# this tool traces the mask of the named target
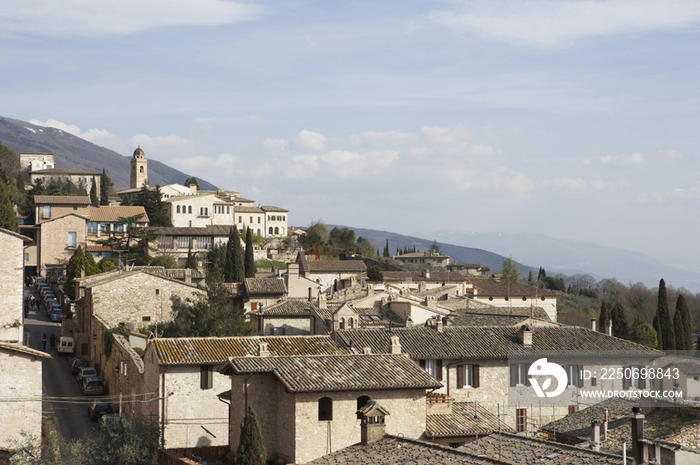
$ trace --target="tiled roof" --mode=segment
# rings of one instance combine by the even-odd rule
[[[90,196],[57,196],[39,195],[35,195],[34,200],[35,204],[39,204],[66,205],[91,205]]]
[[[313,308],[319,316],[323,319],[328,321],[332,321],[333,315],[344,303],[327,303],[324,309],[315,304]]]
[[[25,242],[30,243],[34,241],[30,238],[21,234],[2,228],[0,228],[0,232],[13,236],[19,239],[21,239]]]
[[[159,236],[224,236],[228,237],[231,231],[232,226],[226,225],[208,225],[204,227],[157,227],[151,228],[153,233]]]
[[[353,310],[357,313],[360,318],[358,320],[360,327],[374,327],[378,326],[382,327],[386,327],[390,325],[397,326],[403,326],[403,320],[396,314],[387,308],[365,307],[358,307],[352,306]]]
[[[308,392],[386,389],[431,389],[443,386],[428,374],[413,361],[402,355],[373,355],[335,355],[280,357],[233,357],[220,371],[225,374],[273,373],[289,392]]]
[[[467,279],[469,283],[473,285],[474,294],[480,297],[492,296],[545,297],[557,297],[557,293],[525,284],[508,281],[503,279],[489,278],[479,278],[470,276]]]
[[[534,463],[546,465],[619,465],[622,461],[622,457],[615,455],[564,445],[556,442],[547,441],[506,433],[496,433],[474,442],[468,443],[456,450],[481,455],[515,465],[529,465]],[[629,452],[627,461],[628,465],[635,464]]]
[[[455,326],[516,326],[528,319],[530,317],[514,315],[498,315],[475,313],[462,313],[464,314],[452,315],[449,316],[449,323]]]
[[[240,206],[235,206],[234,211],[236,213],[254,213],[261,214],[265,212],[260,208],[258,207]]]
[[[98,208],[91,208],[89,212],[90,221],[95,222],[116,222],[120,218],[126,218],[138,215],[142,215],[137,221],[137,223],[145,223],[149,222],[144,206],[101,206]]]
[[[545,321],[551,321],[551,320],[545,310],[540,307],[536,307],[532,308],[528,307],[498,307],[493,306],[483,309],[474,308],[467,311],[458,311],[453,315],[450,316],[455,325],[467,325],[458,322],[459,321],[459,316],[463,315],[467,318],[478,315],[498,317],[513,317],[522,319],[531,317]]]
[[[278,278],[245,278],[244,284],[248,295],[269,294],[285,294],[287,291],[283,280]]]
[[[512,431],[510,427],[502,423],[499,425],[498,417],[478,403],[468,402],[456,402],[452,404],[452,413],[446,414],[430,414],[426,416],[426,436],[430,438],[441,437],[449,437],[472,436],[479,434],[479,436],[500,431]]]
[[[665,367],[672,364],[685,374],[688,375],[696,375],[700,374],[700,359],[695,357],[691,357],[671,355],[671,356],[660,357],[654,361],[654,367]]]
[[[98,245],[92,245],[88,244],[87,246],[86,244],[85,250],[88,252],[112,252],[113,248],[108,246]]]
[[[266,212],[288,212],[288,210],[278,207],[274,206],[262,205],[259,207]],[[242,199],[235,199],[238,200],[244,200]]]
[[[361,272],[366,271],[366,266],[362,260],[307,260],[308,268],[309,272]]]
[[[607,410],[609,421],[613,422],[617,419],[631,415],[633,408],[639,406],[639,402],[634,401],[621,398],[610,398],[586,408],[582,408],[576,412],[543,426],[542,430],[548,432],[554,432],[560,435],[566,435],[572,437],[577,437],[583,440],[590,438],[590,433],[591,423],[596,420],[603,421]]]
[[[260,342],[267,342],[271,356],[314,355],[347,353],[347,351],[339,346],[328,336],[254,336],[252,337],[217,337],[195,338],[156,338],[151,341],[161,364],[167,365],[206,364],[222,363],[232,357],[257,356]]]
[[[488,458],[478,457],[455,449],[421,441],[407,439],[387,435],[378,441],[367,445],[357,444],[344,448],[310,462],[306,465],[365,465],[369,463],[373,465],[394,465],[405,464],[416,465],[437,464],[481,465],[503,464],[504,462],[492,460]]]
[[[429,270],[429,277],[426,277],[424,272],[414,271],[384,271],[383,274],[385,282],[402,282],[409,278],[413,282],[425,281],[432,282],[441,282],[450,283],[467,281],[467,277],[461,273],[455,272]]]
[[[527,351],[528,355],[536,356],[539,351],[559,351],[563,356],[568,352],[573,356],[581,355],[585,352],[600,354],[610,350],[611,354],[621,351],[626,351],[625,355],[650,356],[659,355],[659,352],[631,342],[613,337],[581,327],[537,327],[532,329],[532,349],[524,349],[519,338],[519,328],[502,326],[484,327],[456,326],[447,326],[440,332],[431,327],[393,328],[391,332],[383,329],[350,329],[338,331],[339,338],[347,347],[371,347],[374,353],[390,353],[390,336],[398,336],[403,352],[415,359],[426,359],[430,358],[443,359],[507,359],[510,351]]]
[[[45,352],[33,349],[29,347],[17,344],[2,342],[0,342],[0,350],[8,350],[13,352],[37,357],[46,358],[52,358],[52,356]]]
[[[265,316],[310,316],[310,309],[316,304],[305,299],[288,299],[280,303],[269,306],[250,313],[257,314],[262,314]]]

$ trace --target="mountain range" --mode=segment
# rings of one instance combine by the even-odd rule
[[[502,234],[441,230],[426,234],[405,235],[391,232],[351,227],[357,235],[369,240],[381,251],[388,239],[390,254],[395,254],[397,249],[417,247],[421,251],[427,251],[434,239],[441,243],[441,251],[456,261],[479,264],[490,268],[491,272],[499,272],[504,259],[511,255],[525,277],[529,271],[537,272],[539,267],[544,267],[549,275],[560,273],[567,275],[589,274],[598,280],[605,278],[616,278],[624,284],[642,282],[649,287],[657,287],[660,278],[664,278],[667,284],[688,289],[693,292],[700,292],[700,273],[669,266],[659,260],[645,254],[618,248],[605,247],[591,242],[561,239],[535,234]],[[15,152],[44,152],[55,153],[56,168],[80,168],[101,172],[104,167],[118,190],[125,189],[130,185],[130,156],[124,156],[58,129],[40,126],[14,119],[0,117],[0,142]],[[149,183],[161,185],[184,182],[189,175],[153,159],[148,159]],[[213,184],[198,178],[200,188],[204,190],[218,190]]]
[[[59,129],[35,125],[28,122],[2,117],[0,117],[0,142],[18,154],[22,152],[51,153],[55,155],[56,168],[80,168],[102,173],[103,167],[114,184],[116,190],[128,189],[130,185],[130,164],[131,156],[123,156],[113,151],[92,143]],[[149,158],[148,163],[148,181],[151,186],[175,183],[183,184],[190,176],[163,163]],[[198,178],[199,188],[205,190],[217,190],[216,186],[204,180]]]

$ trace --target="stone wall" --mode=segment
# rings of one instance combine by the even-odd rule
[[[310,321],[310,317],[300,318],[277,318],[265,317],[264,322],[265,326],[264,331],[264,335],[274,335],[274,330],[280,328],[284,328],[284,335],[307,335],[311,334]]]
[[[0,262],[2,265],[0,268],[0,296],[2,296],[2,305],[0,305],[0,327],[11,325],[16,325],[19,321],[20,327],[23,320],[23,252],[24,240],[18,236],[11,233],[6,233],[4,230],[0,232]],[[17,342],[17,334],[22,334],[20,329],[16,331],[10,331],[14,336],[12,341],[5,342]]]
[[[0,404],[0,447],[10,448],[9,438],[19,438],[22,430],[36,437],[41,437],[42,411],[42,361],[32,356],[0,350],[0,390],[3,400]],[[21,400],[16,402],[9,402],[10,398]]]
[[[41,227],[39,245],[39,260],[42,265],[65,267],[78,246],[82,247],[84,252],[86,245],[86,219],[73,215],[69,215],[52,221],[43,223]],[[76,247],[69,247],[69,232],[76,232]],[[45,275],[46,270],[42,268],[42,275]]]

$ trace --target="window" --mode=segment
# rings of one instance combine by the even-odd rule
[[[364,395],[357,398],[357,410],[358,410],[364,406],[370,399],[371,401],[370,397]]]
[[[191,214],[192,212],[192,206],[190,206],[192,205],[188,206],[188,213]]]
[[[110,230],[110,223],[105,222],[101,222],[100,225],[100,231],[105,232],[109,232]]]
[[[574,405],[570,405],[569,407],[568,405],[568,414],[570,415],[576,413],[578,410],[578,406]]]
[[[343,317],[342,316],[339,320],[339,324],[338,326],[340,330],[346,329],[345,328],[345,321]]]
[[[567,365],[568,386],[573,387],[583,387],[583,380],[580,376],[581,371],[582,373],[583,366],[577,365]]]
[[[172,248],[173,241],[171,236],[159,236],[158,239],[158,248],[161,249],[168,249]]]
[[[479,388],[479,365],[469,364],[457,366],[457,388]]]
[[[509,297],[507,295],[504,299],[505,301],[509,301]]]
[[[51,206],[47,206],[49,205],[43,207],[43,218],[51,218]]]
[[[77,245],[77,233],[75,232],[69,232],[68,235],[68,247],[76,247]]]
[[[149,322],[151,321],[151,317],[149,316],[143,316],[142,318],[142,322]]]
[[[510,387],[521,386],[525,386],[528,384],[527,375],[529,369],[529,365],[524,363],[518,363],[510,366]]]
[[[24,260],[25,262],[29,261],[29,253],[24,253]]]
[[[113,223],[112,227],[112,231],[123,232],[124,228],[124,224],[122,223]]]
[[[191,237],[187,236],[179,236],[175,239],[177,239],[177,247],[180,248],[189,248],[191,245]]]
[[[97,222],[88,222],[87,225],[87,232],[90,233],[96,233],[97,231]]]
[[[645,389],[646,385],[645,381],[640,375],[640,369],[643,367],[637,366],[629,366],[625,367],[622,367],[623,373],[623,390],[632,389]]]
[[[332,399],[328,397],[325,397],[318,400],[318,421],[332,421],[333,417],[333,410]]]
[[[212,246],[212,238],[208,236],[199,236],[195,238],[196,243],[195,247],[199,249],[210,249]]]
[[[76,211],[78,210],[78,207],[77,206],[73,206],[73,210]]]
[[[240,223],[242,223],[242,216],[239,216],[238,221]]]
[[[279,229],[280,228],[276,227],[274,229],[274,234],[277,234],[275,235],[279,234]]]
[[[354,322],[352,317],[351,317],[349,318],[348,319],[348,329],[353,329],[354,325]]]
[[[229,214],[230,212],[230,208],[228,205],[226,208],[226,213]]]
[[[257,221],[259,225],[261,222],[261,217],[259,217],[256,219],[259,221]]]
[[[516,411],[516,432],[523,432],[527,430],[527,409],[521,408],[517,408]]]
[[[213,389],[213,365],[203,365],[199,368],[201,369],[200,374],[200,389]]]
[[[271,226],[269,229],[269,234],[272,235],[273,233],[273,229]]]
[[[155,289],[155,295],[159,295],[159,289]]]
[[[420,360],[420,364],[422,368],[424,368],[426,372],[438,380],[442,380],[442,359],[426,359],[424,360]]]
[[[524,295],[522,298],[523,301],[526,301],[527,299],[526,295],[525,297]]]
[[[177,214],[181,213],[181,209],[180,205],[177,205],[176,209],[176,213],[179,213]]]

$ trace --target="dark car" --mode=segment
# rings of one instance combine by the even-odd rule
[[[99,401],[94,401],[88,409],[88,413],[91,421],[97,420],[104,415],[109,414],[113,414],[114,411],[111,405],[107,403]]]
[[[77,358],[75,358],[71,366],[71,374],[76,376],[79,372],[80,368],[89,366],[89,364],[87,361]]]

